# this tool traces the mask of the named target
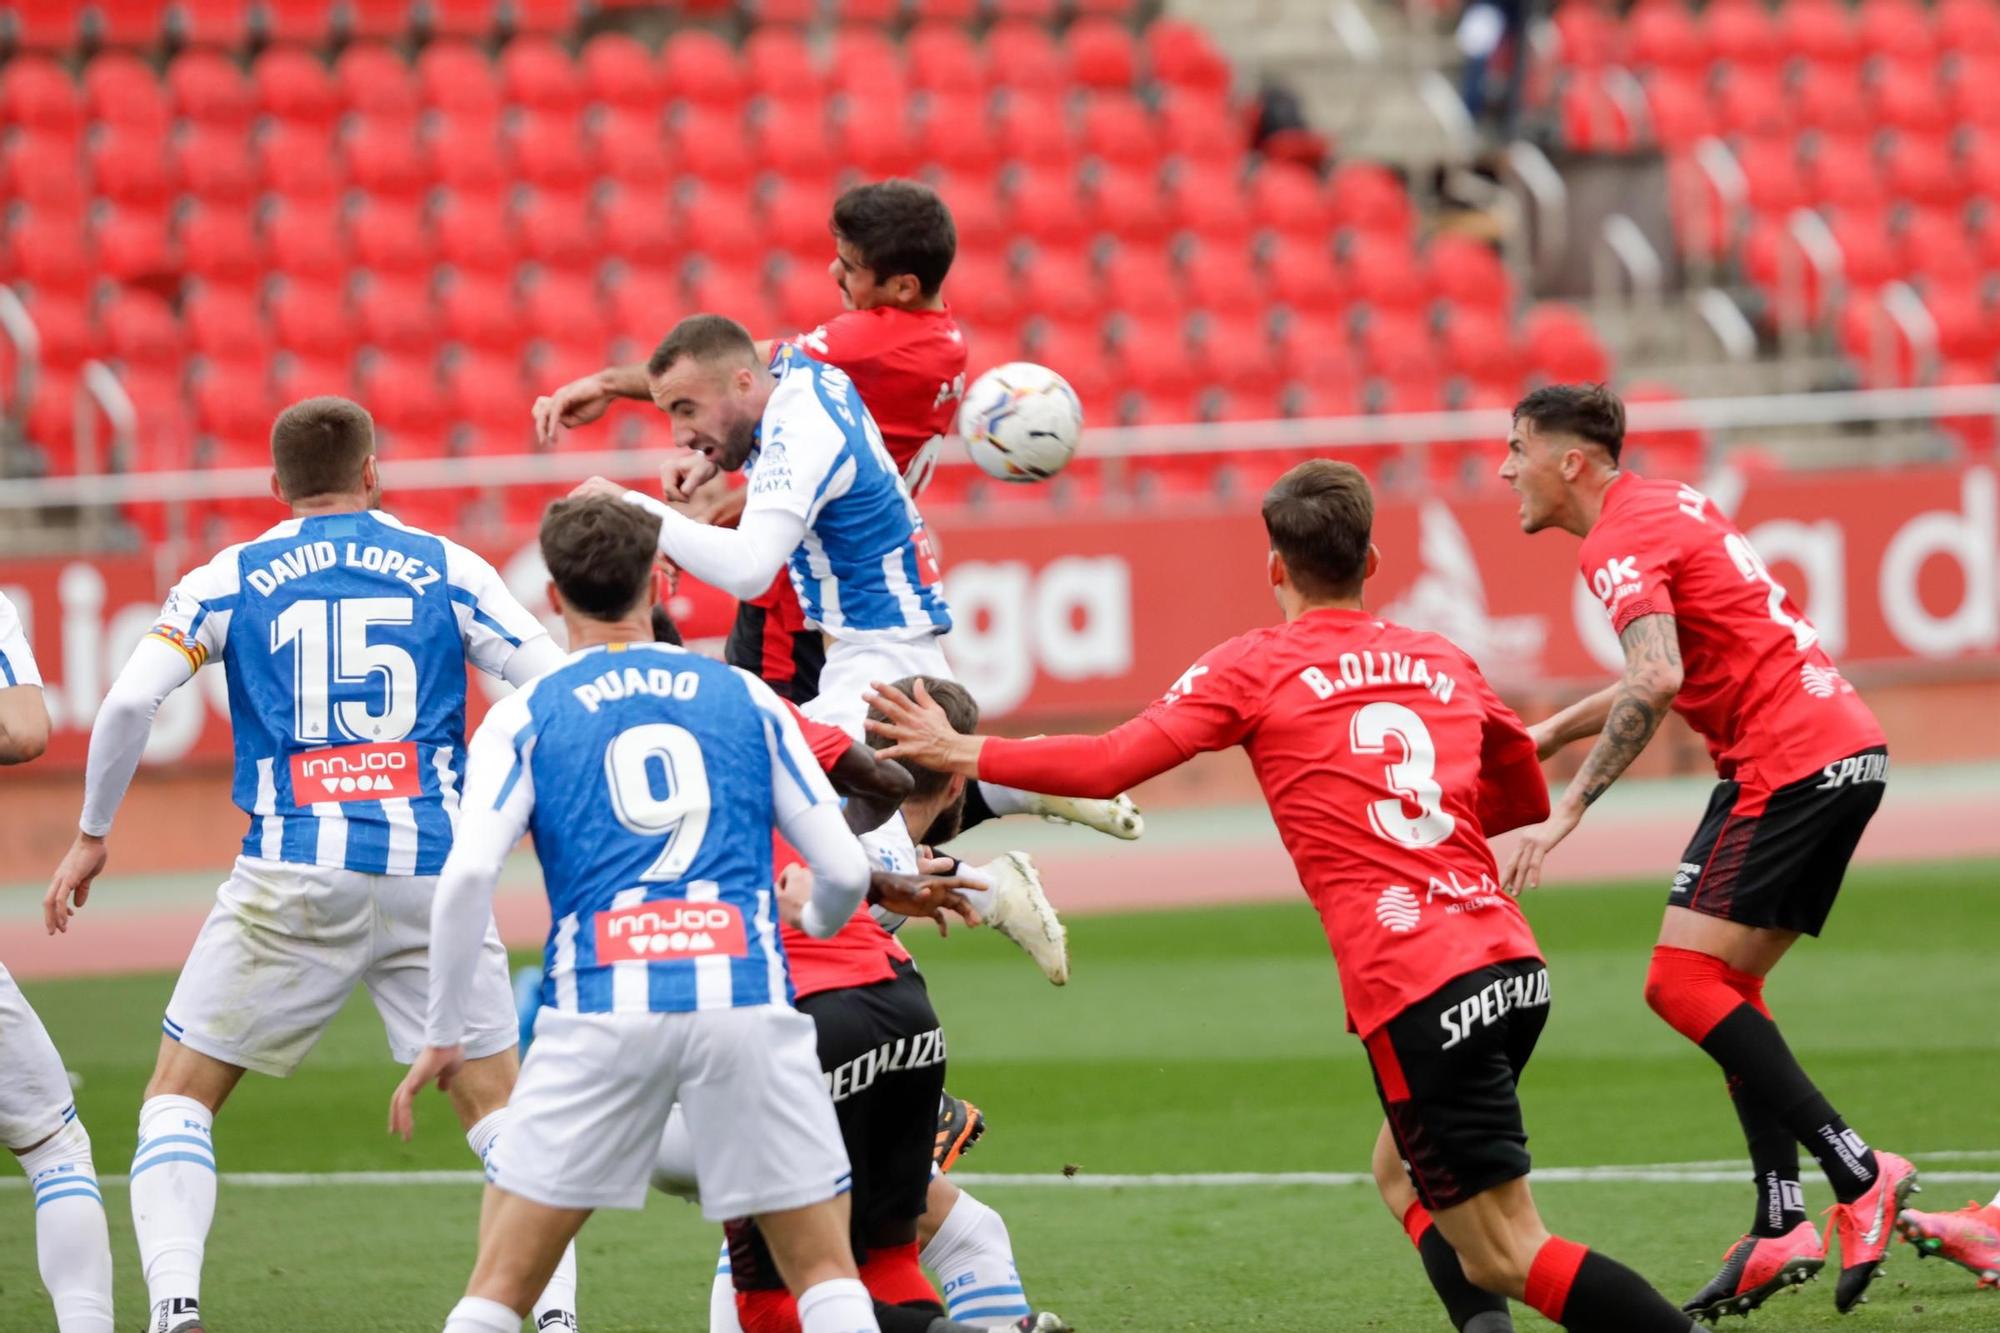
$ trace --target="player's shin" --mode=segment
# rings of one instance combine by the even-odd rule
[[[1421,1202],[1413,1202],[1403,1216],[1403,1227],[1418,1252],[1427,1276],[1445,1308],[1454,1328],[1461,1333],[1514,1333],[1506,1298],[1472,1285],[1457,1254],[1435,1225]]]
[[[1727,1076],[1727,1083],[1749,1150],[1758,1199],[1749,1235],[1768,1238],[1783,1237],[1808,1220],[1800,1177],[1799,1143],[1782,1119],[1734,1075]]]
[[[922,1262],[938,1278],[951,1319],[982,1327],[1004,1327],[1031,1313],[1017,1269],[1006,1225],[997,1212],[963,1191],[951,1189],[946,1213],[922,1251]],[[942,1177],[932,1180],[932,1208],[939,1207],[942,1181]]]
[[[39,1272],[52,1299],[59,1333],[110,1333],[113,1328],[112,1264],[107,1221],[90,1152],[90,1141],[80,1121],[72,1118],[59,1132],[20,1158],[33,1192]]]
[[[216,1169],[212,1138],[213,1117],[208,1107],[190,1097],[168,1095],[148,1098],[141,1107],[138,1138],[129,1179],[135,1235],[152,1308],[151,1333],[171,1333],[185,1325],[199,1326],[200,1281],[206,1238],[212,1223],[216,1197]]]
[[[575,1330],[579,1327],[577,1312],[577,1265],[575,1248],[572,1242],[565,1247],[555,1270],[532,1309],[532,1327],[539,1333],[543,1330]],[[510,1112],[504,1106],[479,1119],[467,1132],[468,1144],[491,1180],[491,1158]]]

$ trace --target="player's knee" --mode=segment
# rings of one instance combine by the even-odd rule
[[[1401,1219],[1418,1197],[1401,1160],[1392,1147],[1386,1152],[1379,1143],[1370,1164],[1380,1197],[1392,1216]]]

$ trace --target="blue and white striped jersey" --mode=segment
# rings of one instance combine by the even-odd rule
[[[543,1004],[569,1012],[672,1012],[789,1003],[793,994],[779,938],[772,865],[772,828],[806,808],[838,799],[783,704],[754,676],[666,644],[616,644],[586,648],[494,706],[472,739],[467,801],[494,846],[464,849],[495,860],[523,831],[532,832],[551,906],[552,926],[545,950]]]
[[[26,637],[20,617],[10,600],[0,593],[0,689],[15,686],[41,686],[43,682]]]
[[[288,519],[249,543],[232,546],[186,576],[172,591],[150,635],[178,649],[195,669],[213,657],[225,663],[235,750],[234,803],[252,818],[242,851],[249,857],[380,874],[435,876],[449,854],[461,783],[468,661],[498,677],[521,644],[547,638],[545,628],[510,595],[492,565],[449,540],[407,526],[378,510]]]
[[[804,539],[789,559],[789,571],[808,623],[838,638],[854,641],[905,640],[949,632],[952,621],[924,523],[874,421],[845,372],[783,344],[773,356],[772,370],[779,380],[761,419],[759,442],[749,462],[745,509],[775,509],[798,516],[806,525]]]

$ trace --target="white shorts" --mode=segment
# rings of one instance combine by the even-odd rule
[[[0,966],[0,1145],[18,1152],[47,1140],[76,1115],[70,1082],[64,1064],[39,1018],[4,966]]]
[[[716,1222],[819,1203],[849,1189],[852,1176],[818,1058],[814,1021],[788,1006],[765,1005],[678,1013],[575,1013],[545,1008],[537,1015],[535,1035],[509,1103],[509,1120],[494,1149],[489,1179],[501,1189],[553,1208],[641,1208],[660,1149],[664,1127],[677,1098],[687,1126],[704,1217]]]
[[[820,676],[819,694],[800,709],[810,719],[841,728],[857,740],[865,740],[863,724],[869,709],[864,694],[875,682],[890,683],[915,674],[952,680],[952,673],[943,651],[941,636],[929,635],[919,639],[861,643],[835,639],[829,643]]]
[[[359,983],[366,985],[384,1024],[392,1057],[408,1065],[423,1048],[428,1007],[430,918],[437,877],[389,876],[239,857],[189,955],[168,1005],[163,1026],[168,1036],[197,1052],[239,1067],[283,1078],[295,1070]],[[505,951],[489,919],[464,1046],[466,1057],[476,1059],[509,1049],[519,1038]]]

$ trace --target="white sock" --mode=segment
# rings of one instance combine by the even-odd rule
[[[983,921],[990,921],[996,901],[996,891],[991,887],[989,878],[981,868],[962,863],[957,872],[960,878],[978,883],[982,887],[960,889],[960,893],[974,910],[978,912]]]
[[[169,1329],[198,1313],[201,1270],[206,1238],[213,1220],[217,1188],[211,1112],[194,1098],[156,1095],[142,1104],[129,1188],[136,1240],[153,1313],[152,1324]]]
[[[565,1249],[551,1278],[532,1308],[533,1327],[538,1331],[548,1329],[574,1330],[578,1327],[576,1298],[577,1284],[577,1261],[573,1241]],[[492,1153],[509,1115],[509,1108],[501,1107],[474,1124],[467,1132],[467,1142],[482,1164],[488,1180],[492,1180]]]
[[[850,1278],[824,1281],[798,1295],[796,1301],[802,1333],[879,1333],[879,1326],[875,1318],[872,1300],[860,1280]]]
[[[2000,1208],[2000,1192],[1996,1192],[1996,1194],[1989,1205],[1991,1207]]]
[[[90,1151],[90,1139],[72,1111],[72,1117],[54,1137],[20,1158],[34,1196],[38,1259],[41,1277],[52,1298],[59,1333],[113,1333],[112,1265],[107,1220]]]
[[[510,1308],[497,1302],[481,1298],[466,1296],[460,1300],[448,1316],[443,1333],[519,1333],[522,1318]]]
[[[1030,813],[1034,793],[981,780],[978,784],[981,795],[988,806],[996,816],[1008,816]]]
[[[710,1333],[743,1333],[738,1317],[729,1248],[726,1239],[722,1245],[712,1286],[708,1329]]]
[[[922,1250],[921,1261],[936,1276],[952,1320],[984,1327],[1003,1327],[1031,1313],[1016,1268],[1007,1227],[998,1213],[963,1191],[929,1244]]]

